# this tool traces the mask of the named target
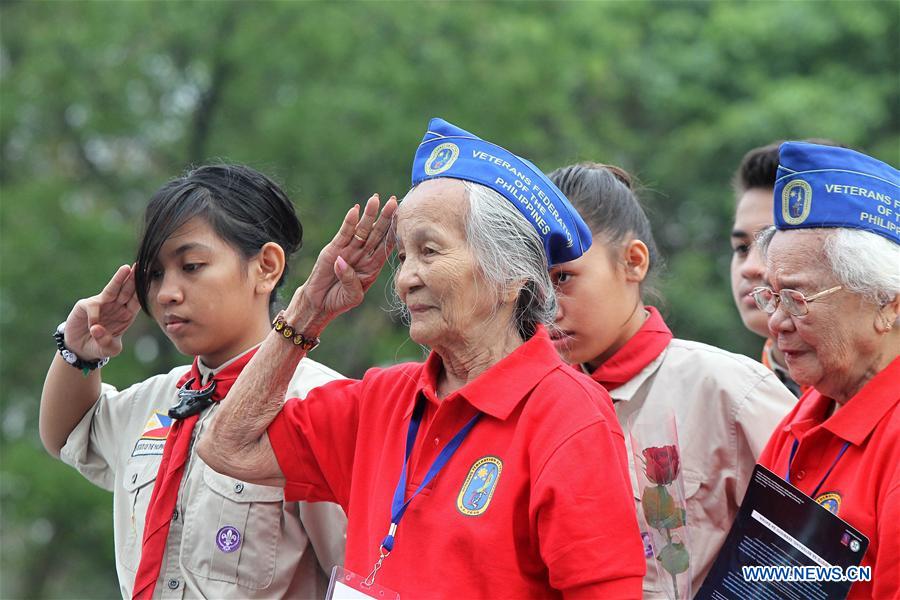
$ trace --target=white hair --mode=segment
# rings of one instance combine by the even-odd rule
[[[549,275],[548,262],[540,236],[530,222],[503,196],[496,191],[481,184],[464,181],[470,204],[466,226],[466,235],[477,263],[486,280],[494,284],[499,292],[503,293],[518,287],[518,293],[514,318],[516,328],[524,340],[532,336],[537,325],[553,326],[557,310],[557,300],[555,290]]]
[[[774,225],[761,230],[756,234],[755,239],[757,248],[759,249],[764,259],[767,258],[768,249],[776,230]]]
[[[847,228],[833,228],[827,230],[824,245],[824,251],[831,271],[839,282],[848,290],[861,295],[880,305],[893,300],[900,292],[900,245],[870,231]],[[774,226],[762,231],[757,237],[759,247],[765,257],[776,230]]]
[[[490,287],[489,291],[497,300],[511,290],[519,289],[512,324],[523,339],[530,339],[539,323],[552,328],[557,310],[557,297],[549,273],[549,268],[542,241],[537,232],[524,216],[501,194],[483,185],[463,180],[469,205],[465,221],[465,234],[477,267]],[[391,301],[393,310],[400,313],[401,320],[406,324],[410,323],[407,309],[400,299],[394,286]],[[395,279],[399,265],[393,264]]]
[[[841,228],[836,230],[826,238],[824,249],[833,273],[846,288],[865,296],[880,305],[890,301],[900,293],[900,245],[872,232],[855,229]]]

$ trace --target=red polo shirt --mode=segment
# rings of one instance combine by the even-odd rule
[[[410,460],[406,499],[414,492],[442,447],[480,410],[483,415],[444,468],[410,504],[398,527],[394,549],[378,574],[377,581],[408,598],[485,598],[570,597],[639,598],[645,565],[627,469],[624,440],[608,395],[588,378],[569,369],[560,359],[542,328],[532,338],[469,384],[440,401],[434,392],[442,360],[433,351],[427,361],[368,371],[361,381],[340,380],[312,390],[304,401],[289,400],[267,431],[286,481],[285,496],[290,500],[335,501],[343,506],[349,517],[346,568],[366,576],[378,558],[378,547],[389,528],[391,500],[402,469],[408,425],[418,397],[427,404]]]
[[[873,378],[852,398],[829,418],[823,418],[832,401],[813,389],[804,394],[794,409],[776,430],[760,457],[760,464],[785,477],[792,446],[796,439],[799,443],[790,471],[790,482],[810,496],[831,466],[836,465],[822,484],[815,499],[866,535],[871,542],[861,564],[872,566],[872,581],[853,583],[849,598],[900,598],[900,426],[900,357]],[[845,441],[851,443],[842,457],[834,463]]]

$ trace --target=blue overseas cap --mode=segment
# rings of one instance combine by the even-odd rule
[[[859,229],[876,233],[900,245],[900,171],[883,162],[850,149],[799,142],[786,142],[780,146],[780,156],[774,192],[774,214],[776,226],[778,230],[836,227]]]
[[[532,163],[439,118],[430,120],[428,129],[415,154],[412,171],[412,186],[434,178],[453,178],[481,184],[496,191],[508,199],[531,224],[542,238],[549,266],[577,259],[591,246],[591,231],[560,190]]]

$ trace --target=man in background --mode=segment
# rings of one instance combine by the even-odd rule
[[[779,158],[779,148],[782,141],[751,149],[744,157],[733,179],[736,201],[735,214],[731,237],[732,256],[730,271],[733,297],[745,327],[765,339],[761,359],[764,365],[771,369],[792,393],[799,397],[804,390],[790,377],[782,354],[774,343],[767,326],[768,315],[759,309],[749,294],[754,288],[767,285],[765,263],[755,244],[756,235],[761,231],[774,225],[773,206],[773,195]]]

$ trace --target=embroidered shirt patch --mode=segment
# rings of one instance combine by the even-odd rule
[[[819,495],[815,500],[815,501],[834,514],[837,515],[842,499],[840,494],[836,492],[830,492]]]
[[[463,484],[457,500],[457,507],[460,512],[469,516],[478,516],[485,512],[492,498],[497,486],[502,469],[502,462],[499,458],[492,456],[487,456],[477,460],[471,468]]]
[[[145,425],[144,430],[137,442],[131,456],[137,456],[162,455],[166,439],[173,421],[168,415],[157,411],[150,417]]]

